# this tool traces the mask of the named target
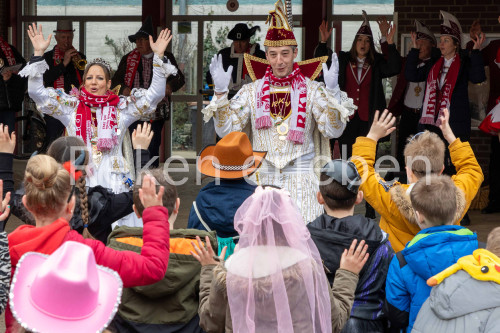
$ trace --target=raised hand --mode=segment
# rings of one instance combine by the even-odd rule
[[[158,193],[156,193],[156,182],[155,178],[149,175],[145,175],[142,181],[142,186],[139,190],[139,197],[143,205],[144,209],[154,206],[163,206],[163,202],[162,199],[164,191],[164,187],[160,186]]]
[[[52,34],[49,34],[48,38],[46,40],[43,36],[42,27],[41,23],[37,28],[36,22],[29,26],[29,28],[27,32],[30,39],[32,43],[34,50],[34,56],[43,56],[43,55],[45,51],[48,47],[50,43],[51,37],[52,39]]]
[[[485,34],[483,33],[479,33],[476,38],[472,38],[472,40],[474,44],[473,49],[479,50],[482,44],[484,43],[485,39]]]
[[[332,90],[336,90],[334,89],[338,86],[339,64],[337,54],[334,52],[331,57],[331,65],[329,69],[328,68],[326,64],[322,64],[324,80],[327,89]]]
[[[154,132],[151,129],[151,124],[148,122],[144,122],[142,125],[138,124],[136,129],[133,130],[132,137],[132,144],[134,149],[146,149],[148,148],[153,137]]]
[[[7,218],[10,212],[10,206],[9,204],[10,200],[11,194],[9,191],[5,196],[5,198],[3,198],[3,180],[0,179],[0,221],[5,221]]]
[[[442,114],[439,118],[440,122],[439,128],[440,128],[442,132],[444,137],[447,141],[450,144],[456,140],[456,138],[449,124],[449,121],[450,115],[449,111],[446,107],[443,111],[443,116]]]
[[[215,254],[208,236],[207,235],[205,239],[206,245],[206,249],[201,241],[200,237],[196,236],[197,245],[193,241],[191,243],[196,252],[190,251],[193,256],[199,261],[202,266],[213,265],[217,265],[218,263],[214,258]],[[221,252],[220,258],[225,258],[226,248],[225,246]]]
[[[160,59],[162,59],[165,51],[172,38],[171,31],[167,28],[163,30],[162,30],[159,35],[155,43],[153,40],[152,36],[149,36],[149,38],[150,46],[154,53],[157,54]]]
[[[0,123],[0,152],[3,153],[8,153],[12,154],[14,151],[16,144],[16,136],[14,131],[11,135],[9,135],[8,126]]]
[[[396,29],[396,25],[394,24],[393,24],[389,26],[388,31],[386,38],[387,38],[387,43],[389,44],[393,44],[394,42],[394,37]]]
[[[380,116],[379,118],[379,112],[377,109],[374,116],[373,122],[367,137],[375,141],[377,141],[393,132],[397,128],[393,126],[396,120],[396,119],[386,108]]]
[[[328,26],[328,22],[326,21],[322,21],[321,26],[320,24],[319,29],[321,37],[321,42],[325,43],[330,37],[333,29],[333,27],[332,26],[329,30]]]
[[[212,78],[214,83],[215,89],[214,89],[216,93],[223,93],[227,91],[232,78],[232,74],[233,66],[229,66],[227,71],[225,71],[222,62],[222,55],[215,55],[212,59],[209,67]]]
[[[411,34],[412,47],[418,49],[419,49],[419,48],[416,41],[417,37],[417,36],[416,32],[412,31]]]
[[[390,27],[390,23],[389,22],[385,16],[381,16],[377,18],[377,24],[379,25],[379,29],[383,37],[387,37],[388,32]]]
[[[349,250],[345,249],[341,257],[340,264],[340,268],[344,269],[356,274],[360,274],[359,273],[368,259],[369,255],[367,252],[368,245],[366,245],[363,239],[356,248],[357,241],[358,240],[354,239],[350,246]]]

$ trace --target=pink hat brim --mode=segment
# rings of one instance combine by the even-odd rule
[[[98,265],[99,286],[98,304],[94,312],[85,318],[76,320],[63,319],[52,316],[39,310],[32,302],[30,292],[30,288],[40,266],[47,260],[48,256],[40,253],[31,252],[24,255],[19,262],[13,279],[10,291],[10,307],[15,318],[26,330],[44,333],[48,332],[52,333],[65,332],[77,333],[96,332],[100,332],[106,328],[114,317],[121,299],[122,289],[122,282],[117,273],[108,268]]]

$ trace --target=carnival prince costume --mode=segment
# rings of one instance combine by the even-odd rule
[[[353,103],[338,87],[338,60],[334,57],[330,70],[323,64],[326,88],[323,83],[313,81],[321,70],[321,64],[327,61],[325,57],[294,63],[292,73],[280,79],[274,75],[276,69],[267,61],[245,54],[245,68],[254,82],[243,86],[229,102],[227,91],[231,76],[232,66],[225,72],[222,66],[222,59],[214,57],[210,66],[211,75],[214,79],[216,94],[209,105],[203,111],[205,123],[213,117],[217,134],[222,137],[233,131],[242,131],[250,120],[254,149],[268,152],[260,170],[252,176],[254,181],[264,185],[273,185],[288,190],[299,207],[305,223],[313,220],[324,211],[316,199],[319,177],[315,174],[313,165],[320,155],[330,161],[329,139],[339,137],[345,129],[346,123],[356,108]],[[270,23],[264,44],[267,54],[269,48],[291,46],[293,52],[297,45],[292,29],[291,6],[289,2],[284,6],[281,0],[278,0],[268,19]],[[232,166],[217,165],[223,170]]]

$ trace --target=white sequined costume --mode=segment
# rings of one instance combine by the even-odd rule
[[[255,125],[256,113],[256,90],[259,85],[260,79],[243,86],[237,94],[229,102],[226,94],[218,98],[214,97],[211,102],[203,111],[205,122],[213,117],[217,134],[222,137],[233,131],[242,131],[250,120],[254,151],[268,151],[264,162],[257,172],[252,176],[254,181],[262,185],[272,185],[287,189],[297,204],[302,214],[305,223],[311,222],[324,211],[317,201],[316,196],[318,189],[318,176],[314,171],[313,164],[319,158],[319,135],[324,139],[337,138],[343,133],[349,117],[354,111],[356,107],[343,91],[340,95],[340,103],[335,99],[333,92],[328,91],[323,84],[306,78],[307,89],[306,120],[303,144],[295,144],[288,140],[281,138],[276,126],[263,129],[256,129]],[[328,147],[325,152],[320,163],[325,164],[330,158]],[[270,85],[270,93],[272,94],[283,88]],[[290,122],[293,117],[288,117],[284,122]],[[328,140],[321,140],[327,143],[329,148]]]
[[[171,71],[170,64],[164,62],[155,54],[153,62],[153,78],[149,89],[133,89],[130,96],[120,96],[120,100],[117,106],[117,129],[118,143],[110,151],[98,151],[97,146],[97,128],[92,128],[92,140],[87,143],[87,147],[92,153],[92,161],[89,166],[92,174],[87,176],[87,186],[91,187],[100,185],[117,193],[125,192],[130,190],[129,186],[124,183],[124,179],[134,179],[133,171],[124,157],[124,153],[131,154],[131,147],[125,146],[126,153],[122,149],[122,143],[130,125],[135,121],[155,111],[157,105],[165,95],[166,79]],[[28,92],[40,112],[50,115],[59,120],[63,123],[69,136],[76,136],[76,117],[79,101],[78,97],[64,93],[62,89],[47,88],[43,87],[43,74],[48,68],[46,61],[38,61],[27,65],[19,75],[29,76],[28,87]],[[118,225],[142,226],[142,220],[134,219],[132,214],[119,221]],[[91,107],[91,111],[96,112],[98,108]]]

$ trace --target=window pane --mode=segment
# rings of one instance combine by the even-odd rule
[[[59,15],[64,16],[75,15],[83,15],[87,16],[102,15],[116,16],[117,15],[131,15],[133,16],[140,15],[142,11],[142,0],[88,0],[84,1],[78,0],[37,0],[36,14],[40,16],[46,15],[47,16]]]
[[[99,57],[109,62],[113,70],[116,70],[122,56],[126,54],[135,48],[135,44],[129,42],[128,35],[135,34],[141,26],[141,22],[86,22],[86,32],[85,51],[87,59],[91,60]]]
[[[368,15],[386,15],[392,17],[394,12],[394,0],[333,0],[333,14],[338,15],[344,14],[353,15],[361,15],[361,10],[365,10]]]
[[[215,144],[215,131],[212,119],[209,123],[205,123],[202,119],[200,126],[202,126],[202,147],[195,149],[197,137],[197,115],[199,112],[197,102],[173,102],[172,125],[172,155],[178,155],[187,158],[195,159],[197,151],[201,150],[201,148],[209,144]]]
[[[56,30],[56,22],[37,22],[37,25],[42,25],[44,37],[47,38],[49,34],[53,35],[49,46],[46,51],[52,50],[57,43],[53,31]],[[29,38],[27,34],[27,31],[31,22],[25,22],[23,32],[22,30],[23,36],[23,46],[24,50],[23,53],[26,59],[29,59],[33,53],[33,49]],[[74,48],[79,51],[79,23],[74,21],[73,25],[74,31],[73,43]]]
[[[173,15],[233,15],[267,15],[274,7],[274,1],[264,0],[238,0],[239,6],[235,12],[230,12],[227,8],[227,0],[176,0],[173,5]],[[293,13],[302,13],[302,0],[292,0],[293,9]]]
[[[198,46],[197,48],[198,38],[198,22],[180,22],[174,21],[172,27],[172,52],[178,64],[179,68],[185,76],[185,85],[173,94],[182,95],[187,94],[195,96],[202,85],[197,83],[197,75],[198,71],[197,64]]]

